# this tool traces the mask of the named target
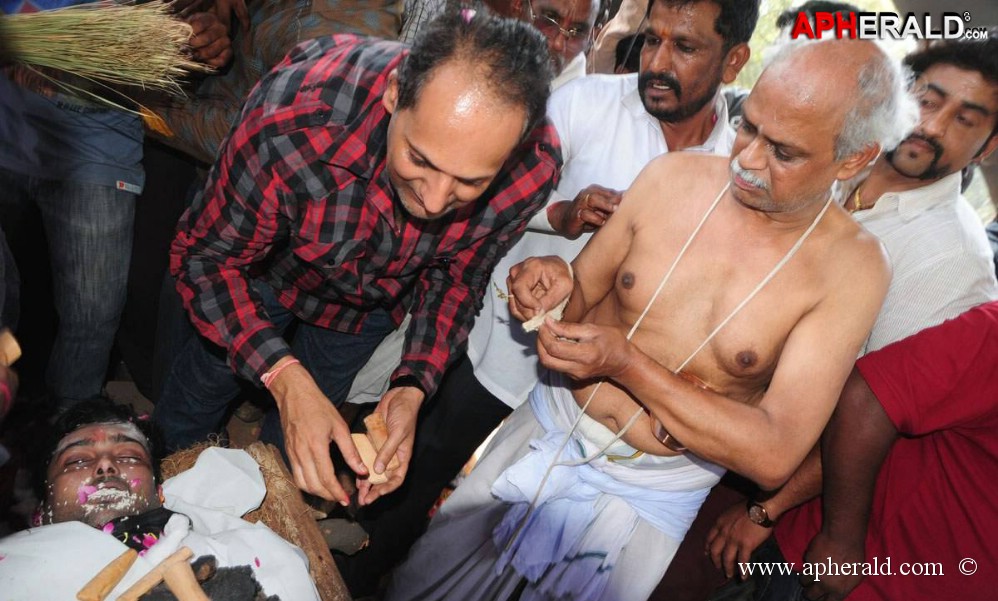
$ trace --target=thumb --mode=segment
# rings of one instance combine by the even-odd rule
[[[579,339],[578,324],[575,324],[562,321],[557,321],[550,317],[546,317],[544,321],[544,326],[548,328],[552,334],[558,337],[573,340]]]
[[[383,473],[395,455],[404,438],[402,430],[396,427],[395,431],[390,432],[389,437],[378,453],[374,465],[374,471],[377,473]]]

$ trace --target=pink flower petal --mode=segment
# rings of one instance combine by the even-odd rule
[[[86,503],[90,495],[97,491],[97,487],[90,485],[83,485],[78,488],[78,501],[80,505]]]

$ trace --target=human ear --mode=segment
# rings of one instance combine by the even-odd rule
[[[875,143],[870,143],[861,150],[846,157],[840,164],[839,169],[836,175],[836,179],[843,181],[853,178],[879,156],[881,149],[879,144]]]
[[[971,162],[973,163],[980,164],[990,156],[998,147],[998,132],[990,137],[986,143],[982,147],[975,156]]]
[[[393,69],[389,74],[387,87],[382,97],[382,103],[384,107],[389,114],[393,114],[397,106],[399,94],[398,71],[397,69]]]
[[[751,50],[747,44],[742,43],[734,46],[727,53],[724,59],[724,63],[722,75],[722,82],[726,84],[732,83],[750,58]]]

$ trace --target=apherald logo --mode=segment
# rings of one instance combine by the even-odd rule
[[[827,12],[816,12],[812,21],[808,14],[803,12],[799,13],[791,31],[791,38],[796,39],[802,36],[811,39],[835,38],[866,39],[922,39],[926,40],[943,39],[988,39],[988,30],[982,27],[972,28],[965,25],[971,21],[970,12],[960,14],[948,12],[941,15],[941,21],[937,22],[928,13],[919,17],[912,13],[902,15],[886,12],[860,12],[844,11],[835,13]]]

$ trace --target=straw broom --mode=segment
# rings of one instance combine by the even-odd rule
[[[181,94],[180,80],[189,72],[207,72],[211,69],[193,60],[185,50],[193,28],[170,15],[170,6],[158,1],[137,5],[125,5],[104,1],[41,12],[0,16],[0,62],[17,63],[32,68],[38,67],[54,69],[106,86],[130,86]],[[91,92],[71,86],[75,90],[94,97]],[[67,87],[66,82],[52,81],[61,87]]]

